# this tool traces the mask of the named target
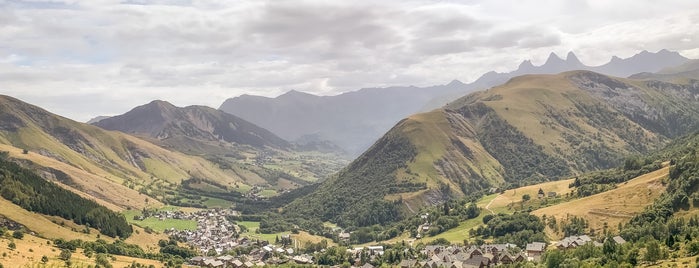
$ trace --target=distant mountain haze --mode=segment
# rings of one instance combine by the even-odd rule
[[[542,66],[535,66],[528,60],[523,61],[517,70],[506,73],[488,72],[473,82],[466,84],[456,80],[446,85],[421,88],[411,87],[367,88],[334,96],[318,96],[293,90],[274,98],[246,95],[228,99],[220,106],[220,110],[233,114],[269,130],[283,138],[292,141],[311,137],[336,144],[353,155],[358,155],[368,147],[401,119],[418,112],[426,112],[440,107],[472,91],[485,89],[502,84],[516,76],[527,74],[553,74],[574,70],[588,70],[615,76],[624,77],[641,72],[656,72],[662,69],[686,63],[688,59],[675,52],[661,50],[656,53],[644,51],[626,59],[613,58],[610,62],[600,66],[588,66],[583,64],[572,51],[563,60],[553,52]]]
[[[461,95],[468,91],[463,83],[456,81],[447,85],[424,88],[414,87],[371,88],[345,93],[335,96],[318,96],[293,90],[275,98],[245,95],[227,100],[219,107],[223,111],[233,114],[262,126],[288,140],[307,140],[311,138],[330,141],[352,154],[357,155],[384,133],[401,118],[418,111],[436,96],[457,93]]]
[[[100,121],[104,119],[110,118],[110,116],[99,116],[95,117],[91,119],[86,122],[88,124],[93,124]]]

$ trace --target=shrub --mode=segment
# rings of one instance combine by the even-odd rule
[[[15,232],[14,230],[12,237],[13,235],[13,238],[22,240],[24,236],[24,233],[20,230],[16,230]]]

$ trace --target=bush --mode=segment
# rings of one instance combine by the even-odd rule
[[[485,215],[482,220],[484,224],[489,224],[487,223],[495,217],[495,216],[491,214],[487,214],[489,215]]]
[[[19,240],[23,239],[24,235],[24,233],[20,230],[16,230],[15,232],[14,230],[12,237],[16,239],[21,239]]]
[[[70,259],[72,255],[71,251],[67,249],[63,249],[59,255],[59,259],[66,261],[70,260]]]

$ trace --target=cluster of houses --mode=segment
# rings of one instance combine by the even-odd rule
[[[254,242],[244,238],[239,238],[240,227],[227,219],[231,216],[239,216],[238,212],[230,209],[216,209],[212,210],[204,210],[193,213],[171,212],[170,211],[162,212],[157,217],[193,220],[197,222],[197,230],[183,230],[169,229],[165,231],[166,234],[183,239],[189,244],[203,252],[209,252],[213,250],[217,254],[221,254],[240,246],[246,246]]]
[[[489,267],[502,264],[509,264],[526,261],[530,259],[534,256],[540,256],[545,250],[546,244],[541,243],[529,245],[526,248],[532,250],[523,251],[513,244],[488,244],[480,246],[461,247],[453,246],[427,246],[421,253],[428,257],[426,260],[420,261],[410,259],[402,261],[399,265],[402,268],[436,268],[440,267],[455,268]]]
[[[559,250],[573,249],[586,244],[591,243],[595,246],[602,246],[603,244],[599,242],[593,240],[587,235],[581,235],[579,236],[572,236],[566,237],[557,243],[556,246]],[[627,242],[620,236],[616,236],[612,238],[615,243],[621,245]]]
[[[289,263],[302,264],[313,264],[313,256],[307,254],[293,255],[294,253],[293,249],[279,247],[272,245],[266,245],[252,251],[248,254],[236,257],[226,255],[215,257],[204,257],[202,256],[194,257],[189,260],[189,264],[195,266],[217,268],[246,268],[285,264]]]

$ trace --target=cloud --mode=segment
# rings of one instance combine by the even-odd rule
[[[675,1],[672,5],[654,1],[561,1],[551,0],[463,1],[399,0],[380,1],[316,1],[110,0],[69,0],[63,1],[0,1],[0,79],[3,83],[0,93],[13,95],[79,120],[86,120],[95,115],[119,113],[154,99],[165,99],[178,105],[201,104],[216,107],[226,98],[246,93],[271,96],[293,89],[319,94],[335,94],[364,87],[407,85],[426,86],[445,83],[457,79],[467,82],[490,70],[508,71],[527,58],[541,63],[552,50],[561,55],[573,50],[585,63],[601,63],[614,55],[628,57],[643,49],[654,51],[666,48],[696,55],[699,46],[698,5],[694,0]]]

